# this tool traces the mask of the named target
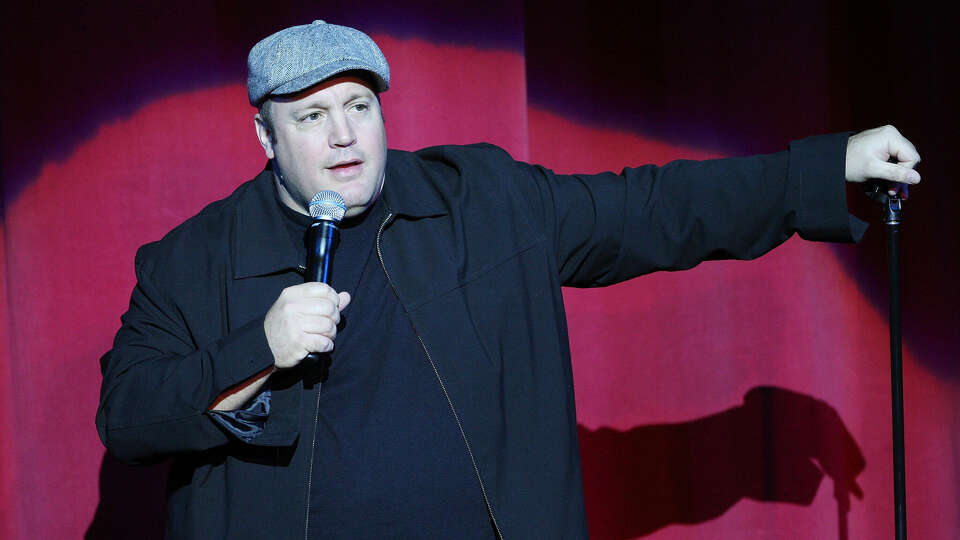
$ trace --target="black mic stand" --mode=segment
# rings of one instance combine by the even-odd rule
[[[904,419],[901,322],[899,248],[900,225],[902,220],[902,206],[900,197],[896,195],[889,196],[881,182],[873,182],[864,187],[868,197],[882,205],[883,220],[887,230],[888,269],[889,275],[889,315],[891,370],[894,474],[895,539],[906,540],[905,466],[904,461]]]

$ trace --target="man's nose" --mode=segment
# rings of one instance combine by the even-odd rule
[[[356,141],[356,137],[354,128],[350,120],[344,116],[339,118],[334,118],[332,123],[329,141],[330,147],[347,147],[353,145]]]

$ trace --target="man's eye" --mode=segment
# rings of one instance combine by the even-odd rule
[[[306,121],[307,122],[314,122],[319,120],[321,116],[319,112],[313,112],[301,118],[302,122]]]
[[[353,105],[353,109],[358,112],[363,112],[369,109],[369,105],[368,105],[364,103],[358,103]]]

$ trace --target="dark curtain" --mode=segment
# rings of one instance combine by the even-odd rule
[[[245,57],[252,43],[285,26],[320,19],[359,27],[378,40],[392,66],[394,87],[383,96],[389,145],[409,150],[437,143],[494,142],[520,158],[563,172],[592,172],[639,164],[778,151],[803,136],[894,124],[919,147],[924,180],[906,203],[903,242],[906,425],[909,528],[916,538],[952,538],[960,528],[960,395],[957,226],[951,216],[960,190],[947,167],[957,145],[956,18],[925,2],[548,2],[537,0],[465,7],[424,0],[409,2],[189,2],[170,0],[162,4],[35,2],[4,6],[0,295],[0,538],[161,538],[163,525],[164,466],[132,469],[107,456],[92,425],[100,385],[98,358],[109,348],[133,286],[133,252],[257,173],[264,166],[245,93]],[[884,233],[872,204],[853,186],[848,192],[850,210],[874,223],[860,245],[821,245],[794,239],[756,262],[709,262],[687,272],[657,274],[601,290],[566,290],[588,515],[594,538],[891,538],[893,511]]]

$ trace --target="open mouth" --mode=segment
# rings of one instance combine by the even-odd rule
[[[351,161],[340,162],[328,168],[334,170],[343,170],[353,168],[363,163],[359,160],[349,160]]]

